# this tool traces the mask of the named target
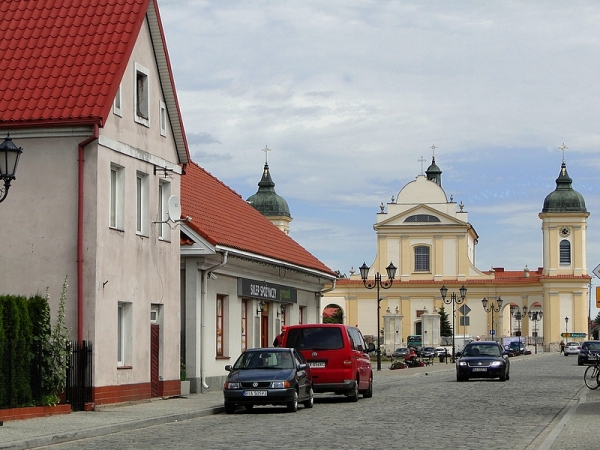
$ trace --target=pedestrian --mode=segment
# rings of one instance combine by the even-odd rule
[[[283,344],[283,339],[284,333],[287,327],[285,325],[281,327],[281,333],[275,337],[273,344],[274,347],[281,347]]]
[[[563,340],[561,340],[559,346],[560,344],[560,348],[559,353],[565,354],[564,353],[565,344]]]

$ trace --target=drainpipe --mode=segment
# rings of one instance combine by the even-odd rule
[[[334,290],[336,286],[337,278],[332,281],[332,283],[333,283],[331,287],[326,289],[324,289],[315,294],[316,300],[318,304],[317,305],[318,316],[320,321],[319,323],[322,323],[322,314],[320,300],[324,295],[325,294]]]
[[[77,233],[77,324],[77,338],[80,345],[83,341],[83,319],[84,315],[83,300],[83,232],[84,210],[84,147],[90,143],[98,139],[99,135],[99,129],[98,124],[94,124],[94,134],[78,144],[78,210]]]
[[[204,375],[205,369],[205,354],[204,345],[205,311],[205,306],[207,295],[207,283],[209,274],[213,271],[227,264],[228,255],[228,251],[224,251],[222,254],[222,259],[220,263],[208,268],[202,272],[201,306],[200,340],[201,350],[200,361],[201,367],[200,369],[201,383],[203,390],[208,390],[209,386],[206,384]]]

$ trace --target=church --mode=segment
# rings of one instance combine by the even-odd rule
[[[587,333],[578,340],[588,335],[588,291],[590,283],[586,260],[586,234],[588,213],[583,196],[574,190],[563,158],[556,182],[556,189],[540,200],[543,253],[542,267],[507,271],[503,266],[481,271],[475,265],[475,248],[479,237],[462,202],[458,204],[446,195],[442,183],[442,173],[433,156],[431,164],[425,172],[406,184],[387,205],[381,204],[374,226],[377,237],[374,261],[364,264],[360,273],[351,272],[349,277],[338,279],[335,288],[321,298],[321,310],[333,303],[343,310],[345,323],[359,326],[363,333],[375,337],[379,328],[382,350],[391,351],[406,344],[409,335],[420,335],[424,346],[441,345],[439,309],[443,306],[456,336],[497,340],[503,337],[520,336],[530,344],[548,350],[557,348],[563,333]],[[390,286],[389,275],[394,277]]]

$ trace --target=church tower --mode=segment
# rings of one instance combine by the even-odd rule
[[[289,235],[289,225],[292,220],[287,202],[284,198],[276,194],[275,189],[275,184],[271,177],[268,164],[266,159],[262,177],[258,184],[259,188],[257,192],[248,198],[247,202],[272,222],[276,226],[285,233]],[[265,146],[265,155],[271,150]]]
[[[587,218],[589,214],[586,208],[583,196],[572,188],[572,180],[568,174],[564,160],[563,160],[558,178],[556,180],[556,189],[545,197],[542,212],[538,215],[542,221],[543,241],[543,265],[544,275],[550,276],[563,275],[587,275],[586,250],[586,240]]]
[[[588,293],[590,279],[587,268],[586,241],[587,219],[589,215],[582,195],[572,188],[572,180],[569,176],[563,156],[560,172],[556,182],[556,189],[546,196],[539,217],[542,221],[543,249],[542,287],[543,335],[546,340],[557,342],[561,340],[580,340],[572,338],[569,333],[588,333],[588,313],[587,309]]]

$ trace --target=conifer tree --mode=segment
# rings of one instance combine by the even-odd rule
[[[439,308],[438,312],[440,315],[440,336],[447,337],[452,336],[452,328],[448,315],[445,310],[444,305],[443,305]]]

